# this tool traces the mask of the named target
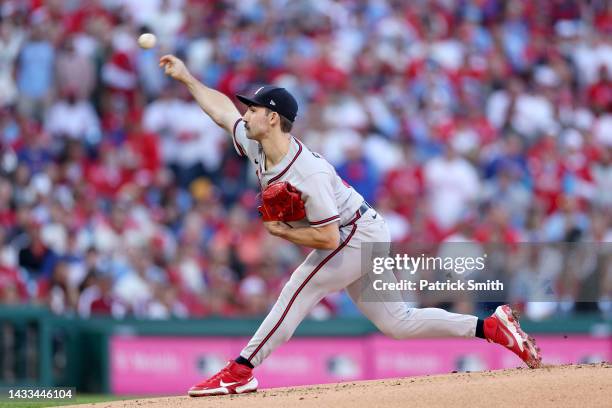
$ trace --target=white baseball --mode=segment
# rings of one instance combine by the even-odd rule
[[[156,43],[156,37],[154,34],[150,33],[145,33],[141,35],[140,35],[138,39],[138,43],[140,47],[145,49],[149,49],[154,47]]]

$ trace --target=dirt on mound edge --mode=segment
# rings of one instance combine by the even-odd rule
[[[316,407],[351,408],[442,407],[496,408],[507,407],[578,407],[582,408],[601,407],[612,408],[612,363],[548,366],[535,370],[517,369],[471,373],[463,373],[407,378],[355,382],[262,390],[253,394],[230,396],[191,398],[186,396],[139,399],[83,405],[78,407],[115,408],[121,407],[138,408],[153,408],[214,407],[225,408],[278,407],[307,408]]]

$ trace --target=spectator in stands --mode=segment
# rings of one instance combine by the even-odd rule
[[[53,86],[55,56],[56,52],[52,45],[46,32],[48,25],[40,21],[35,21],[39,18],[43,18],[39,15],[33,16],[30,38],[24,44],[19,57],[19,64],[17,74],[18,85],[20,96],[19,104],[21,113],[39,118],[41,117],[45,106],[49,103]]]
[[[57,91],[61,94],[72,94],[76,100],[88,100],[92,93],[96,84],[96,75],[94,63],[90,58],[77,50],[75,46],[76,37],[67,36],[64,41],[57,55],[56,65],[55,70]]]
[[[120,318],[124,316],[126,312],[126,308],[122,305],[112,293],[113,281],[111,276],[101,272],[94,271],[86,278],[82,287],[78,303],[78,313],[81,317],[86,318],[93,316],[112,316],[116,318]]]
[[[17,84],[15,80],[14,71],[15,62],[19,54],[25,34],[21,27],[14,24],[7,15],[0,23],[0,108],[16,104],[18,95]]]
[[[72,88],[63,88],[63,98],[58,100],[52,104],[46,114],[45,121],[45,130],[56,138],[68,138],[80,140],[93,144],[98,142],[100,138],[100,126],[98,117],[91,103],[87,100],[78,98],[79,90]]]
[[[26,231],[24,239],[26,244],[19,250],[18,261],[20,267],[24,268],[30,278],[34,280],[47,280],[51,278],[56,267],[57,261],[57,256],[42,240],[40,225],[35,221],[31,221],[26,227]],[[61,275],[60,278],[64,279],[64,264],[60,271]]]
[[[456,146],[448,145],[443,156],[433,158],[424,165],[424,187],[431,207],[431,214],[441,230],[449,230],[453,227],[476,200],[480,194],[481,185],[476,171],[472,164],[456,153]]]
[[[599,69],[597,82],[590,86],[587,92],[588,101],[590,101],[592,108],[595,114],[604,113],[612,113],[612,80],[610,77],[610,71],[606,65],[601,65]]]
[[[55,263],[52,274],[51,279],[39,288],[39,296],[46,300],[47,304],[52,311],[57,314],[72,314],[76,312],[78,303],[79,293],[77,286],[70,282],[70,273],[68,264],[64,261],[60,261]]]

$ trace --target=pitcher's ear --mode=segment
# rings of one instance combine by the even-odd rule
[[[280,124],[280,115],[276,112],[272,111],[268,111],[270,112],[270,120],[273,121],[278,121]]]

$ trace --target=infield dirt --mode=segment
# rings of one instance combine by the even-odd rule
[[[152,408],[215,407],[224,408],[279,407],[304,408],[325,407],[342,408],[346,407],[367,408],[425,407],[429,408],[448,407],[490,408],[513,407],[578,407],[582,408],[601,407],[612,408],[612,363],[578,365],[548,366],[534,370],[517,368],[507,370],[439,375],[296,387],[261,390],[253,394],[214,397],[192,398],[186,396],[150,398],[81,405],[77,407],[116,408],[120,407],[139,408]]]

